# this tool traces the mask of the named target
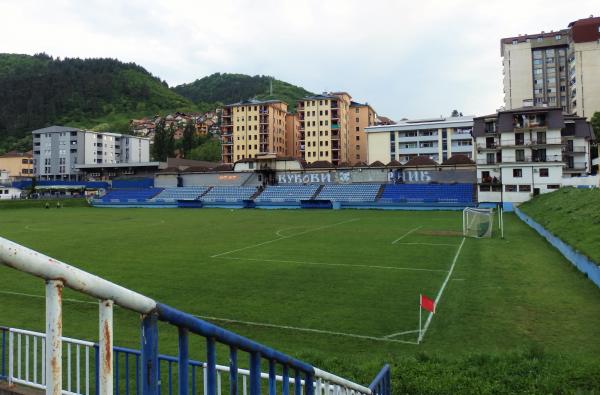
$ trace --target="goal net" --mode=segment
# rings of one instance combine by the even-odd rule
[[[463,235],[465,236],[478,238],[491,237],[492,235],[494,213],[492,209],[465,208],[463,211]]]

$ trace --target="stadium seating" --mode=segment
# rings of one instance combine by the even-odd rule
[[[299,202],[302,200],[308,200],[313,196],[319,187],[318,183],[311,185],[291,185],[267,186],[263,192],[254,200],[258,203],[265,202]]]
[[[385,185],[380,201],[397,202],[405,201],[403,202],[425,203],[429,202],[442,203],[471,203],[474,201],[473,190],[473,184],[460,183],[458,184],[391,184]]]
[[[323,188],[316,199],[328,200],[340,202],[373,202],[377,199],[377,194],[381,186],[380,184],[327,184]]]
[[[215,186],[203,196],[200,198],[204,202],[230,202],[234,203],[241,202],[244,200],[250,199],[257,191],[257,187],[247,187],[225,186]]]
[[[152,198],[163,190],[160,188],[145,188],[143,189],[116,189],[110,190],[107,194],[103,196],[100,200],[105,203],[116,203],[120,202],[124,203],[129,202],[144,202]]]
[[[200,186],[196,186],[192,187],[167,188],[150,200],[157,201],[174,202],[178,200],[195,200],[206,191],[210,187]]]

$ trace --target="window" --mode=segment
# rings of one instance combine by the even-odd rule
[[[525,154],[524,150],[520,149],[522,150],[515,150],[516,160],[518,162],[524,162],[525,160]]]
[[[505,192],[517,192],[517,186],[515,185],[505,185]]]
[[[539,176],[542,177],[549,177],[549,169],[547,168],[540,168],[539,171]]]
[[[512,41],[513,46],[514,45],[517,45],[518,43],[518,39],[517,41],[516,39]]]
[[[358,126],[356,126],[355,129],[355,131],[358,131],[356,132],[360,131],[360,127]]]
[[[489,185],[480,185],[479,188],[480,191],[483,192],[489,192],[491,190],[491,186]]]
[[[522,169],[513,169],[513,177],[517,178],[521,178],[522,176]]]
[[[529,185],[519,185],[519,192],[531,192],[531,186]]]
[[[547,184],[547,189],[559,189],[560,187],[560,185],[556,184],[549,184],[548,186]]]
[[[360,141],[360,136],[357,135],[356,137],[356,141]]]

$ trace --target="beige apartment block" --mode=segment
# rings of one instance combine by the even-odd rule
[[[503,58],[503,70],[504,102],[506,109],[521,108],[524,101],[529,101],[536,105],[542,105],[561,106],[566,113],[570,108],[570,102],[568,98],[567,64],[568,40],[569,30],[560,30],[562,31],[505,38],[501,40],[501,54]]]
[[[368,150],[367,143],[367,137],[365,129],[376,124],[377,115],[374,109],[368,104],[357,103],[353,101],[350,106],[349,117],[348,157],[348,162],[352,164],[362,162],[367,162],[367,154]]]
[[[566,113],[591,118],[595,112],[600,111],[600,38],[600,17],[590,17],[570,23],[567,29],[505,38],[501,39],[501,53],[503,60],[504,105],[507,110],[523,107],[524,100],[535,106],[558,106]]]
[[[571,107],[574,113],[589,119],[593,116],[595,112],[600,112],[600,17],[579,20],[572,23],[569,26],[571,30],[569,54],[569,75],[571,103]]]
[[[286,150],[285,154],[287,157],[300,158],[302,157],[300,150],[300,121],[298,113],[286,113],[285,132],[285,136]]]
[[[24,152],[12,151],[0,156],[0,170],[6,170],[8,173],[8,177],[13,179],[27,177],[33,177],[34,173],[33,168],[33,156],[31,152],[22,153]]]
[[[351,101],[351,96],[345,92],[333,92],[320,95],[310,96],[298,101],[297,107],[300,123],[300,149],[303,159],[308,163],[319,161],[327,161],[337,165],[343,162],[348,162],[349,154],[348,150],[349,132],[349,113]]]
[[[222,159],[224,163],[232,163],[243,159],[254,158],[258,155],[271,154],[281,157],[286,156],[286,144],[285,140],[286,132],[285,127],[287,111],[287,104],[282,101],[276,100],[259,101],[254,99],[224,106],[222,118]]]

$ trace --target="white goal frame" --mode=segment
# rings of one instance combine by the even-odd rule
[[[482,238],[488,238],[493,236],[494,209],[472,208],[468,207],[463,210],[463,236],[467,237]],[[500,228],[503,220],[499,219]],[[484,226],[487,222],[487,227]]]

